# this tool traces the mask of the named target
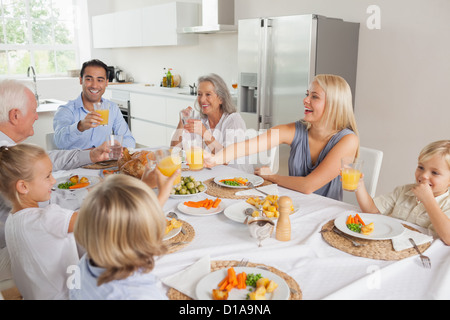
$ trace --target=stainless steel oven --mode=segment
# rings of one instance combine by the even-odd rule
[[[131,125],[130,102],[130,93],[126,91],[116,90],[112,90],[111,101],[117,104],[122,114],[130,129],[131,130],[132,130]]]

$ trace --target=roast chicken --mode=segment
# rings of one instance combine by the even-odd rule
[[[141,179],[142,176],[145,170],[145,166],[147,165],[148,159],[155,160],[155,154],[151,151],[141,151],[130,154],[128,149],[124,147],[123,151],[123,155],[118,161],[118,168],[121,173],[129,175]]]

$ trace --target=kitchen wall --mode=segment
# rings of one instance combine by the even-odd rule
[[[450,87],[450,42],[448,38],[450,27],[448,16],[450,9],[450,0],[312,0],[308,1],[288,0],[237,0],[235,7],[235,20],[264,16],[275,16],[314,13],[361,23],[355,110],[361,138],[361,145],[382,150],[384,158],[377,194],[389,192],[397,185],[413,182],[418,152],[428,143],[435,140],[450,138],[450,108],[446,93]],[[221,74],[228,83],[237,75],[237,34],[225,35],[199,35],[199,45],[182,47],[135,48],[131,49],[93,50],[93,56],[103,59],[112,65],[118,65],[129,73],[138,82],[159,83],[163,67],[171,67],[182,76],[184,85],[194,82],[199,75],[211,72]],[[98,14],[169,2],[165,0],[97,0],[88,2],[90,14]],[[375,4],[380,10],[380,29],[370,29],[367,24],[375,16],[366,9]],[[299,119],[302,113],[301,101],[299,101]]]

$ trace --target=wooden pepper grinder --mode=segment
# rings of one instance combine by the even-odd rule
[[[276,239],[280,241],[289,241],[291,238],[291,231],[290,218],[289,218],[291,211],[292,205],[293,203],[290,197],[284,196],[279,198],[278,202],[280,215],[279,216],[276,228]]]

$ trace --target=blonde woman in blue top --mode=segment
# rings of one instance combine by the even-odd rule
[[[291,148],[289,163],[289,177],[270,172],[270,169],[265,167],[255,170],[255,173],[272,182],[284,187],[307,194],[314,193],[342,201],[343,193],[339,175],[342,157],[358,157],[359,141],[357,127],[353,112],[351,88],[344,79],[335,75],[318,75],[313,80],[303,101],[304,118],[296,122],[277,126],[255,138],[229,146],[213,155],[205,154],[205,162],[208,167],[229,162],[230,160],[268,150],[280,144],[288,144]]]

